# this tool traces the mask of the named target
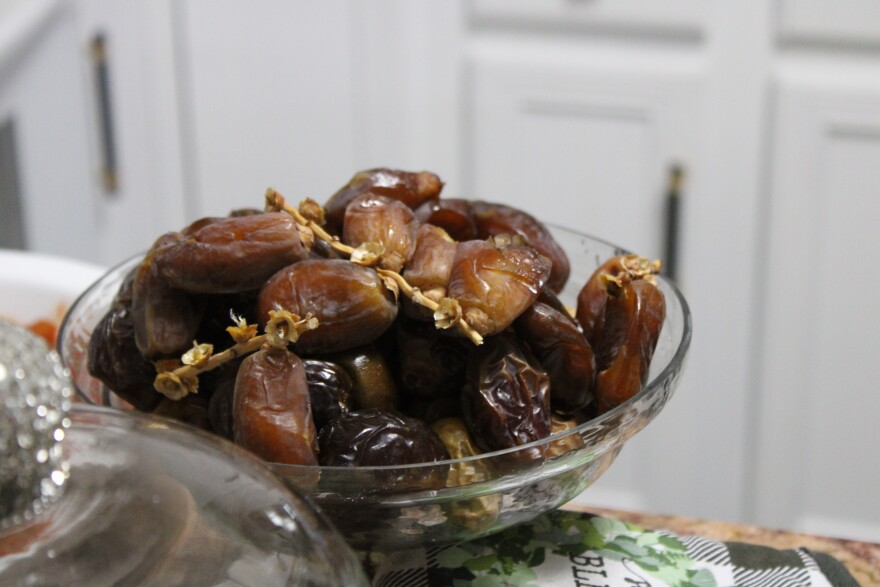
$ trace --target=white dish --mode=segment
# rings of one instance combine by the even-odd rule
[[[106,272],[105,268],[92,264],[72,259],[32,252],[5,250],[0,250],[0,317],[25,325],[38,320],[48,320],[57,324],[66,310],[93,282]]]

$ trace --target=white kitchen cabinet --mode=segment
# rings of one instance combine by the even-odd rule
[[[0,22],[0,125],[4,130],[2,148],[4,195],[0,223],[4,228],[4,246],[30,249],[94,260],[90,237],[97,230],[95,220],[89,213],[92,207],[89,172],[88,129],[82,114],[86,107],[82,81],[78,74],[75,21],[70,7],[61,2],[44,0],[11,4]]]
[[[880,323],[880,311],[874,299],[880,280],[870,266],[880,255],[877,227],[880,163],[880,69],[856,67],[821,68],[789,63],[781,70],[775,99],[774,144],[762,326],[761,419],[757,441],[757,486],[762,494],[754,515],[765,524],[874,541],[880,540],[880,514],[875,495],[880,486],[880,456],[876,444],[876,421],[880,411],[880,397],[877,393],[875,362],[880,353],[876,328]]]
[[[805,44],[816,43],[849,46],[859,46],[880,47],[880,4],[874,0],[838,0],[831,2],[820,0],[779,0],[778,18],[781,36],[784,41]]]

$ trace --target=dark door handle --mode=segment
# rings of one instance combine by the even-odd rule
[[[101,163],[101,177],[102,185],[106,193],[113,194],[118,190],[118,171],[110,85],[110,76],[107,55],[107,41],[103,32],[97,32],[91,40],[91,55],[92,59],[97,102]]]

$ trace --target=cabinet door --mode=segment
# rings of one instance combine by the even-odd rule
[[[701,71],[698,63],[675,56],[650,60],[610,58],[600,53],[552,55],[487,43],[477,47],[470,70],[472,142],[468,172],[469,197],[507,203],[530,211],[543,220],[604,238],[647,256],[658,257],[662,254],[664,187],[668,166],[675,161],[700,166],[699,141],[701,102]],[[589,504],[659,511],[687,511],[678,507],[693,491],[706,469],[692,464],[704,458],[679,447],[700,447],[709,454],[731,438],[699,439],[702,422],[699,397],[684,384],[668,407],[645,431],[628,443],[611,469],[581,499]],[[709,279],[707,268],[689,267],[688,280]],[[574,269],[571,286],[575,294],[588,275]],[[706,316],[698,317],[699,329],[713,328]],[[699,370],[701,365],[691,365],[686,381]],[[729,502],[737,502],[738,495],[731,494]],[[719,478],[720,486],[731,487]]]
[[[781,36],[784,40],[800,42],[821,42],[842,45],[850,45],[854,44],[880,46],[880,4],[874,0],[838,0],[831,2],[820,0],[779,0],[779,27]]]
[[[106,264],[112,264],[149,247],[159,234],[181,228],[184,219],[188,195],[184,189],[177,103],[176,60],[170,0],[81,0],[77,4],[79,37],[75,53],[81,60],[80,72],[88,83],[88,106],[83,112],[89,122],[91,145],[92,206],[90,212],[98,229],[94,235],[93,258]],[[103,46],[95,47],[95,40],[103,38]]]
[[[0,226],[3,230],[2,246],[20,248],[93,260],[96,224],[92,213],[88,150],[88,128],[83,117],[86,101],[76,51],[76,28],[68,4],[44,1],[29,3],[19,2],[11,5],[0,30],[0,147],[2,203]]]
[[[757,439],[758,475],[752,491],[758,501],[757,517],[763,524],[880,542],[880,509],[875,498],[880,484],[880,454],[876,444],[880,397],[877,391],[876,361],[880,353],[880,308],[875,299],[880,280],[873,266],[880,253],[877,224],[880,213],[880,78],[865,71],[842,72],[839,66],[824,72],[822,68],[783,71],[777,96],[767,265],[762,296],[764,303],[763,362],[758,411],[762,422]]]

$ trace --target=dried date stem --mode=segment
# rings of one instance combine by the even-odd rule
[[[312,230],[316,237],[326,242],[336,251],[349,257],[351,261],[362,265],[373,266],[379,261],[384,250],[382,246],[374,243],[366,243],[356,248],[341,243],[338,237],[329,234],[322,228],[323,208],[312,200],[307,199],[300,205],[305,213],[287,203],[283,195],[273,188],[269,188],[266,193],[266,209],[270,211],[284,211],[290,214],[297,223]],[[390,270],[377,268],[376,270],[387,284],[395,284],[389,288],[396,292],[400,291],[413,302],[427,308],[433,312],[436,328],[445,329],[455,326],[476,345],[482,344],[484,338],[462,319],[462,311],[457,301],[451,298],[444,298],[438,303],[423,295],[419,289],[412,286],[398,273]]]
[[[227,329],[236,341],[235,345],[217,354],[213,354],[213,345],[194,343],[193,348],[182,356],[183,365],[169,370],[162,370],[162,364],[156,364],[160,371],[154,381],[154,389],[175,402],[189,394],[198,392],[198,375],[216,368],[225,363],[254,352],[265,346],[276,348],[285,348],[288,342],[295,342],[302,332],[316,328],[319,321],[311,315],[301,318],[295,314],[285,311],[273,311],[265,328],[265,334],[257,335],[242,319],[232,316],[237,326]],[[177,365],[177,361],[172,362]]]

